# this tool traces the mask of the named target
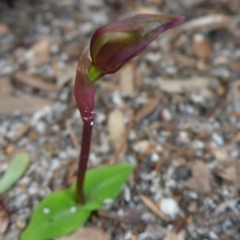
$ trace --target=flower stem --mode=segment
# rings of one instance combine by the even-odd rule
[[[84,190],[84,181],[85,175],[87,168],[88,159],[89,155],[91,140],[92,131],[93,125],[93,121],[91,122],[84,122],[83,125],[82,139],[81,146],[81,152],[79,158],[78,166],[77,183],[77,193],[78,201],[80,204],[84,204],[85,203]]]

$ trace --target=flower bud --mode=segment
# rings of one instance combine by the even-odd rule
[[[97,30],[92,37],[90,45],[90,51],[92,62],[88,69],[88,73],[92,82],[94,82],[104,75],[113,73],[117,71],[129,60],[139,54],[161,33],[180,24],[184,21],[184,17],[171,15],[157,14],[139,14],[139,15],[105,25]]]

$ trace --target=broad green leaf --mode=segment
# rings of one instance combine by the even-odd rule
[[[4,193],[7,190],[15,183],[19,180],[26,170],[29,164],[29,155],[26,153],[18,153],[11,162],[7,170],[4,175],[0,181],[0,194]]]
[[[84,224],[90,215],[91,211],[84,209],[77,205],[75,200],[70,190],[64,190],[57,192],[53,193],[44,198],[44,200],[39,204],[34,212],[30,222],[27,228],[23,233],[21,237],[22,240],[39,240],[50,239],[62,236],[67,234],[77,229]]]
[[[88,171],[88,174],[86,176],[84,188],[85,195],[88,203],[98,201],[98,202],[102,202],[106,199],[115,199],[119,193],[123,185],[127,180],[129,176],[132,172],[133,171],[133,167],[131,165],[127,164],[118,164],[116,165],[103,167],[95,169]]]
[[[119,164],[117,165],[103,167],[87,171],[84,189],[87,202],[82,206],[78,205],[76,201],[76,183],[73,184],[71,188],[61,191],[53,193],[44,198],[44,199],[35,210],[28,226],[21,236],[21,240],[45,240],[59,237],[70,233],[77,229],[85,223],[92,211],[96,210],[102,207],[104,200],[116,198],[120,191],[122,186],[125,182],[133,170],[132,166],[125,164]]]

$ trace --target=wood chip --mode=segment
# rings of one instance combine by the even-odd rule
[[[157,81],[161,90],[165,92],[172,93],[179,93],[190,92],[199,89],[207,88],[209,85],[211,81],[211,79],[210,78],[196,77],[191,77],[193,78],[185,79],[173,80],[169,79],[157,78]]]
[[[9,216],[4,212],[6,211],[0,210],[0,234],[6,233],[5,232],[7,229],[9,222]]]
[[[14,145],[12,144],[8,144],[5,149],[6,154],[9,155],[13,154],[14,149]]]
[[[202,59],[204,62],[207,59],[211,52],[211,48],[209,39],[202,34],[198,33],[199,34],[195,34],[193,38],[193,42],[192,46],[195,54],[196,54],[198,58]]]
[[[118,110],[114,110],[110,112],[108,118],[108,127],[110,142],[114,150],[116,158],[119,159],[121,159],[124,155],[127,149],[126,136],[126,126],[124,122],[124,116],[122,111]]]
[[[20,229],[24,229],[26,226],[26,224],[22,221],[19,219],[17,219],[16,224],[16,226]]]
[[[218,14],[214,14],[216,15],[210,15],[197,18],[192,19],[194,20],[189,21],[182,25],[181,25],[179,29],[189,31],[199,31],[206,30],[210,31],[211,30],[215,30],[229,27],[229,26],[233,20],[232,18],[226,15]]]
[[[202,3],[206,2],[208,0],[184,0],[182,1],[184,5],[184,6],[189,7],[193,7]]]
[[[11,87],[10,80],[8,77],[0,77],[0,99],[3,98],[10,96],[11,91]]]
[[[162,0],[150,0],[151,2],[156,4],[156,5],[160,6],[164,4],[164,1]]]
[[[139,6],[136,10],[136,14],[158,14],[159,13],[157,9],[155,8],[151,8],[143,6]]]
[[[54,70],[56,75],[57,85],[58,88],[61,88],[66,84],[72,80],[73,82],[76,72],[76,65],[74,64],[66,64],[64,67],[60,68],[57,62],[53,61],[52,62],[52,67]]]
[[[163,240],[184,240],[185,238],[185,231],[183,230],[178,233],[174,232],[170,232]]]
[[[199,193],[206,193],[206,194],[211,192],[211,182],[210,184],[211,178],[210,172],[209,170],[204,163],[200,161],[195,161],[192,167],[192,178],[188,180],[187,185],[190,188]]]
[[[37,89],[43,90],[48,92],[57,91],[57,87],[53,84],[52,83],[48,83],[43,79],[39,77],[33,76],[33,75],[21,72],[14,74],[14,78],[19,82],[26,84],[29,86],[30,86]]]
[[[101,229],[94,227],[83,227],[85,228],[81,228],[72,234],[71,235],[60,238],[59,240],[110,240],[110,236],[109,234],[105,232]]]
[[[2,23],[0,23],[0,36],[2,36],[8,34],[10,32],[9,28],[6,24]]]
[[[131,64],[127,64],[127,65],[123,67],[119,73],[119,78],[120,92],[123,97],[130,97],[134,96],[134,73],[133,68]]]
[[[152,142],[148,140],[143,140],[136,142],[133,146],[134,150],[137,152],[141,153],[145,153],[149,152],[149,151],[152,147]]]
[[[26,123],[17,131],[17,132],[13,140],[12,140],[13,142],[17,141],[26,134],[27,134],[31,127],[31,125],[30,121]]]
[[[228,160],[232,158],[230,156],[227,149],[225,148],[219,148],[215,149],[211,149],[211,152],[215,158],[219,161],[230,161]]]
[[[50,58],[50,38],[46,36],[45,36],[32,46],[28,53],[28,60],[27,62],[29,66],[33,66],[48,62],[49,62]]]
[[[238,177],[238,173],[237,172],[239,168],[239,166],[235,166],[238,164],[235,164],[231,166],[225,166],[222,170],[221,168],[217,174],[219,176],[223,179],[229,182],[233,183],[237,183],[239,179]]]
[[[231,142],[235,143],[236,142],[240,142],[240,132],[239,132],[232,138]]]
[[[157,99],[151,99],[137,111],[134,117],[134,121],[138,122],[139,121],[146,117],[154,111],[157,107],[159,103]]]
[[[140,197],[144,204],[152,211],[163,220],[166,221],[168,221],[168,219],[160,210],[157,206],[157,205],[153,203],[150,199],[143,195],[140,195]]]
[[[6,233],[5,232],[7,229],[9,224],[10,212],[9,208],[6,202],[2,199],[0,199],[0,234]]]
[[[0,114],[4,114],[8,115],[13,113],[14,112],[18,111],[22,113],[23,114],[30,114],[34,112],[47,105],[52,105],[52,101],[51,101],[48,99],[44,99],[27,95],[24,95],[20,96],[11,96],[0,100]]]

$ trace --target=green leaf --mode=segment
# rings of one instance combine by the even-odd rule
[[[18,153],[11,162],[8,168],[3,177],[0,181],[0,194],[1,194],[10,188],[13,184],[19,180],[26,170],[29,164],[29,155],[26,153]]]
[[[85,181],[84,190],[85,196],[87,200],[88,203],[97,201],[101,203],[106,199],[115,199],[118,195],[123,185],[127,180],[129,176],[132,172],[133,171],[133,167],[131,165],[127,164],[123,163],[125,164],[119,164],[111,166],[108,166],[91,170],[87,173]]]
[[[76,203],[76,183],[73,184],[71,188],[61,191],[53,193],[44,198],[44,199],[37,207],[28,226],[23,233],[20,240],[45,240],[60,237],[70,233],[77,229],[85,223],[92,211],[101,208],[105,199],[114,199],[119,193],[123,184],[124,184],[133,169],[129,164],[119,164],[118,165],[103,167],[87,171],[84,189],[87,201],[85,205],[81,206]]]
[[[22,240],[38,240],[49,239],[59,237],[67,234],[75,230],[80,226],[84,224],[90,215],[91,211],[85,210],[76,204],[72,191],[68,190],[64,190],[57,192],[53,193],[44,198],[44,199],[38,206],[35,211],[27,228],[23,233],[21,237]]]

